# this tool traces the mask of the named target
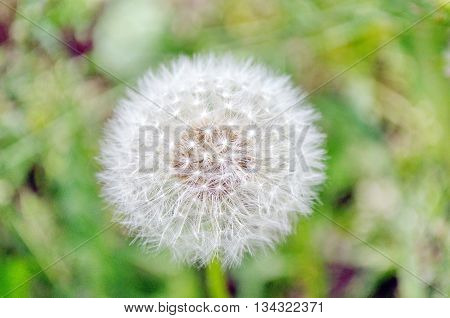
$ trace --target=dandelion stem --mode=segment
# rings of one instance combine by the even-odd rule
[[[223,271],[218,261],[215,260],[209,264],[206,269],[206,284],[209,297],[216,298],[225,298],[229,297],[229,292],[228,294],[226,275]]]

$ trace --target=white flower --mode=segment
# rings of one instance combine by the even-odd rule
[[[219,258],[225,267],[239,264],[246,251],[251,254],[262,248],[271,247],[291,232],[299,215],[310,213],[316,194],[316,188],[323,180],[323,136],[314,125],[318,113],[301,101],[302,94],[290,81],[288,77],[276,75],[264,67],[249,60],[241,61],[229,56],[200,55],[193,58],[181,57],[156,72],[149,72],[141,80],[136,91],[130,91],[127,98],[122,100],[106,127],[100,158],[104,169],[99,175],[105,198],[115,206],[117,217],[144,246],[153,249],[169,249],[177,260],[201,266],[205,265],[215,257]]]

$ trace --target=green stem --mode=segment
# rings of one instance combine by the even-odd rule
[[[214,298],[225,298],[229,297],[229,293],[228,293],[226,276],[217,260],[215,260],[209,264],[206,269],[206,283],[208,292],[208,296]]]

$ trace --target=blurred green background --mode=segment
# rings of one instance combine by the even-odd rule
[[[321,126],[327,134],[328,178],[313,216],[300,220],[296,231],[273,252],[246,258],[241,266],[223,274],[216,263],[203,271],[174,264],[166,254],[146,254],[116,225],[89,239],[111,223],[111,211],[100,198],[95,175],[100,168],[96,160],[103,124],[126,89],[123,80],[133,85],[143,72],[178,55],[200,52],[230,52],[243,57],[251,56],[280,72],[289,74],[308,93],[448,0],[393,1],[389,0],[236,0],[223,1],[201,0],[0,0],[0,296],[21,297],[194,297],[227,295],[241,297],[441,297],[450,293],[449,115],[450,101],[450,4],[443,8],[344,74],[313,93],[309,100],[322,112]],[[19,10],[18,14],[4,4]],[[55,38],[70,44],[69,48]]]

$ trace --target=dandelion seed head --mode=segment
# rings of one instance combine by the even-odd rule
[[[272,247],[291,232],[299,216],[309,214],[317,194],[317,187],[324,180],[323,149],[323,135],[316,126],[317,113],[301,100],[302,93],[287,77],[274,74],[266,68],[249,60],[242,61],[230,56],[200,55],[193,58],[181,57],[157,71],[147,73],[141,81],[136,92],[130,92],[119,104],[107,125],[101,148],[100,159],[103,169],[99,174],[103,195],[115,208],[117,219],[148,249],[169,249],[176,260],[199,266],[205,265],[217,256],[226,267],[239,264],[245,254]],[[296,138],[303,138],[300,143],[282,137],[291,132],[280,133],[276,130],[293,126]],[[157,134],[156,138],[142,138],[147,134]],[[301,134],[302,128],[308,126],[307,134]],[[158,108],[150,101],[158,101]],[[145,140],[159,140],[155,144]],[[168,134],[167,138],[161,138],[161,134]],[[272,138],[277,133],[281,138]]]

